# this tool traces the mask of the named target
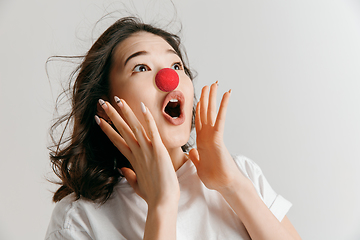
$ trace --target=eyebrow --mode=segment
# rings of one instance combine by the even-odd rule
[[[138,51],[140,52],[136,52],[128,57],[125,62],[124,65],[125,66],[130,59],[141,55],[146,55],[149,53],[146,51]],[[180,57],[176,51],[172,49],[168,49],[167,51],[168,53],[172,53]]]
[[[168,49],[167,52],[171,53],[175,53],[174,54],[180,57],[178,53],[173,49]]]
[[[125,66],[130,59],[135,57],[138,56],[142,55],[146,55],[149,53],[145,51],[138,51],[140,52],[136,52],[128,57],[125,62],[124,65]]]

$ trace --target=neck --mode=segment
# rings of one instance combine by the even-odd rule
[[[170,149],[170,150],[168,149],[169,154],[171,158],[175,171],[176,171],[186,162],[187,158],[185,154],[182,150],[181,147],[180,148]]]

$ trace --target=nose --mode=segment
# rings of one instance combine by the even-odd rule
[[[164,68],[159,71],[158,72],[155,77],[155,83],[158,88],[159,89],[164,92],[170,92],[176,89],[179,83],[179,77],[176,71],[170,68]]]

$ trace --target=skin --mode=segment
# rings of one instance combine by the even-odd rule
[[[187,76],[182,68],[182,63],[179,57],[173,50],[171,46],[162,38],[146,32],[141,32],[135,34],[121,43],[117,48],[114,55],[114,65],[110,73],[110,87],[111,103],[123,117],[122,113],[113,99],[114,96],[120,96],[130,107],[142,125],[146,125],[141,113],[140,102],[143,102],[148,107],[157,125],[162,127],[159,130],[162,140],[168,150],[174,165],[175,169],[178,169],[186,159],[182,151],[179,147],[187,143],[190,135],[194,91],[191,79]],[[167,93],[160,91],[156,86],[154,81],[156,73],[163,68],[176,68],[179,76],[179,84],[176,90],[181,91],[185,96],[185,112],[186,118],[185,123],[179,126],[175,126],[169,123],[164,117],[162,113],[163,102]],[[125,63],[129,56],[135,53],[145,51],[147,54],[142,54],[132,58]]]
[[[141,32],[130,37],[119,45],[114,55],[115,62],[110,74],[111,90],[111,99],[105,102],[100,101],[102,107],[97,113],[104,119],[110,118],[120,134],[115,131],[105,120],[96,117],[98,124],[114,144],[125,156],[130,162],[134,169],[122,168],[122,172],[136,193],[148,203],[148,213],[144,235],[144,239],[176,239],[176,226],[177,210],[180,193],[179,185],[175,171],[187,160],[180,147],[189,140],[191,122],[193,91],[192,83],[183,70],[173,64],[180,61],[179,57],[171,51],[171,46],[160,37],[149,33]],[[230,97],[230,91],[224,94],[220,105],[219,112],[216,114],[216,98],[217,84],[212,84],[210,88],[206,85],[203,89],[197,108],[195,124],[197,137],[197,149],[190,150],[189,157],[196,167],[200,180],[210,189],[217,190],[229,204],[244,224],[252,239],[301,239],[286,216],[281,223],[276,219],[257,194],[251,182],[238,169],[223,141],[223,135],[227,105]],[[167,122],[162,113],[162,104],[167,93],[161,92],[154,83],[155,74],[161,69],[167,67],[176,68],[179,75],[180,83],[176,90],[180,90],[185,96],[185,110],[186,118],[184,124],[176,126]],[[144,50],[147,54],[141,54],[132,58],[125,64],[126,60],[133,54]],[[112,99],[116,96],[122,97],[118,104]]]

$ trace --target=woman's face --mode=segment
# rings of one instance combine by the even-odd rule
[[[193,99],[194,93],[191,79],[185,74],[181,60],[172,47],[162,38],[156,35],[146,32],[139,32],[134,34],[119,44],[114,52],[113,61],[113,65],[110,72],[110,100],[113,106],[122,114],[112,98],[115,96],[125,100],[132,109],[140,122],[145,126],[145,122],[141,111],[140,102],[143,102],[147,106],[154,118],[165,146],[169,149],[180,147],[188,141],[191,129]],[[169,93],[159,90],[155,83],[155,77],[158,71],[164,68],[171,68],[175,70],[179,76],[179,84],[175,90]],[[171,99],[174,103],[177,99],[180,106],[173,108],[171,113],[164,107],[175,103],[168,104]]]

